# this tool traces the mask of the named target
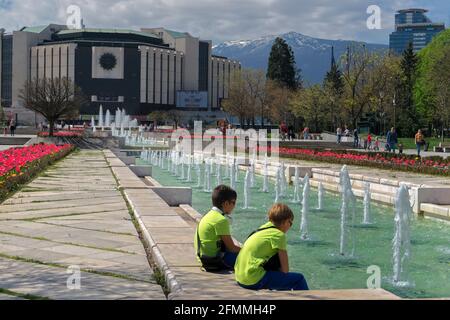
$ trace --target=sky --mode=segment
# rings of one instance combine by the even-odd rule
[[[355,40],[376,43],[388,44],[389,35],[394,30],[394,15],[396,10],[413,7],[429,9],[428,17],[435,22],[445,22],[447,29],[450,25],[450,0],[220,0],[127,0],[121,1],[109,0],[43,0],[37,3],[36,0],[0,0],[0,28],[5,28],[7,33],[25,26],[45,25],[51,23],[66,24],[67,18],[66,9],[70,4],[79,5],[86,28],[122,28],[138,30],[142,27],[163,27],[174,30],[188,32],[192,35],[207,40],[212,40],[215,44],[225,41],[254,39],[267,35],[276,35],[292,31],[317,38]],[[366,22],[370,15],[366,12],[369,5],[378,5],[381,10],[381,30],[368,30]]]

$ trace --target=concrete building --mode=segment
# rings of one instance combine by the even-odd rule
[[[0,48],[1,56],[0,71],[1,75],[0,94],[2,104],[10,114],[17,114],[18,123],[35,123],[35,114],[24,109],[19,98],[20,92],[27,80],[60,77],[67,77],[80,87],[90,101],[81,110],[81,120],[89,120],[92,115],[97,115],[101,103],[105,112],[108,108],[113,113],[118,108],[125,108],[127,113],[141,120],[145,120],[147,115],[154,110],[163,110],[176,109],[200,119],[213,119],[223,116],[221,109],[221,100],[228,97],[228,89],[232,74],[241,68],[239,62],[211,54],[212,42],[194,37],[185,32],[177,32],[161,28],[143,28],[139,31],[119,29],[69,29],[63,25],[50,24],[46,26],[34,27],[25,27],[10,34],[0,33]]]
[[[411,42],[416,53],[429,44],[434,36],[445,29],[445,23],[434,23],[424,14],[429,11],[422,9],[406,9],[404,10],[400,10],[395,16],[395,32],[391,33],[390,38],[390,49],[397,54],[402,54]]]

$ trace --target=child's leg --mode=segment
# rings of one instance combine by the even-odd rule
[[[265,275],[261,281],[261,288],[276,290],[309,290],[307,283],[304,277],[301,273],[295,273],[293,272],[285,273],[278,271],[267,271]]]
[[[226,267],[231,268],[229,269],[234,269],[234,267],[237,257],[237,255],[239,254],[227,251],[226,251],[223,257],[223,261]]]

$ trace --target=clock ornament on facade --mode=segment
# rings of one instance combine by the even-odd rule
[[[99,60],[99,62],[102,68],[106,70],[112,70],[117,64],[117,60],[114,54],[110,53],[105,53],[103,54],[102,54]]]

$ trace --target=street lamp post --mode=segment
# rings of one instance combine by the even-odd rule
[[[393,104],[394,112],[394,128],[396,128],[396,96],[394,92]]]

